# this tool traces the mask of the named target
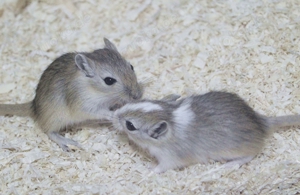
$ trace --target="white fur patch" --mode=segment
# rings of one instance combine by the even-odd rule
[[[147,112],[149,112],[159,110],[163,110],[163,109],[160,105],[149,102],[142,102],[140,103],[132,104],[128,104],[123,107],[122,110],[141,110]]]
[[[191,110],[190,105],[190,101],[184,101],[181,106],[174,111],[173,114],[175,120],[178,125],[180,125],[180,127],[185,127],[190,124],[190,123],[194,118],[194,112]]]

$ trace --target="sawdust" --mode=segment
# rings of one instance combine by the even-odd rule
[[[44,1],[3,0],[0,4],[0,63],[0,103],[20,103],[32,100],[41,73],[55,58],[66,52],[73,51],[89,51],[103,47],[103,37],[107,37],[116,44],[123,55],[134,65],[139,79],[149,84],[144,97],[157,99],[171,93],[176,93],[184,96],[196,93],[204,93],[211,90],[225,90],[237,93],[250,103],[255,110],[266,115],[279,115],[300,113],[300,0],[281,1],[265,0],[192,1],[178,0],[159,1],[155,0],[125,1],[90,0],[84,1]],[[199,164],[190,166],[181,170],[170,170],[163,174],[154,174],[148,169],[151,159],[131,146],[124,135],[119,135],[112,127],[103,125],[97,128],[85,128],[81,130],[66,133],[66,137],[70,137],[80,143],[84,149],[68,153],[64,152],[36,127],[32,119],[16,117],[0,117],[0,156],[1,194],[8,194],[294,194],[300,191],[300,129],[293,127],[277,133],[268,140],[262,152],[248,164],[240,168],[220,169],[221,163]]]

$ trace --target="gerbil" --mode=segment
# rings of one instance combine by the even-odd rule
[[[78,146],[80,145],[73,140],[66,138],[59,134],[59,131],[70,125],[76,124],[88,120],[97,120],[106,119],[112,114],[112,110],[128,102],[142,98],[143,88],[138,82],[132,65],[125,60],[117,50],[114,44],[109,41],[108,39],[104,38],[105,48],[96,50],[90,53],[81,52],[77,53],[68,53],[59,57],[51,63],[43,73],[37,86],[35,98],[30,102],[23,104],[0,104],[0,115],[10,115],[29,116],[33,118],[44,132],[65,151],[69,151],[68,144]]]
[[[221,161],[232,161],[228,164],[237,164],[241,165],[248,162],[260,152],[264,144],[265,139],[270,135],[275,128],[285,126],[300,125],[300,115],[295,115],[276,117],[269,117],[263,116],[255,112],[245,101],[235,94],[215,91],[207,93],[203,95],[196,95],[175,101],[180,96],[170,96],[160,101],[155,101],[141,100],[135,103],[129,103],[115,111],[112,121],[115,128],[121,131],[125,131],[129,138],[139,146],[147,151],[157,159],[158,165],[154,168],[154,172],[160,173],[170,169],[184,167],[191,164],[198,163],[205,163],[210,160]]]

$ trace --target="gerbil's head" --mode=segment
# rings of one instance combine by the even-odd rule
[[[143,92],[143,87],[137,82],[137,78],[132,65],[124,59],[118,51],[115,45],[108,40],[109,39],[104,38],[105,48],[96,50],[91,53],[80,53],[75,56],[75,63],[81,72],[82,76],[89,78],[90,88],[96,92],[100,93],[106,97],[106,102],[112,107],[117,105],[114,104],[122,104],[136,100],[141,99]]]
[[[129,137],[132,140],[141,146],[148,146],[152,144],[158,144],[163,142],[171,136],[172,116],[172,112],[174,105],[161,101],[140,101],[136,103],[130,103],[115,111],[113,119],[113,123],[114,127],[120,131],[124,131]]]

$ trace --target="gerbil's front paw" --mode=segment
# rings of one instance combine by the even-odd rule
[[[114,111],[120,108],[126,104],[124,103],[117,103],[112,106],[110,107],[109,108],[110,111]]]
[[[162,170],[161,166],[160,166],[156,164],[150,163],[152,164],[147,165],[147,167],[150,171],[154,171],[152,172],[159,174],[165,172],[165,170]]]
[[[159,164],[160,165],[157,165],[154,169],[153,167],[152,171],[158,174],[164,173],[167,169]]]

